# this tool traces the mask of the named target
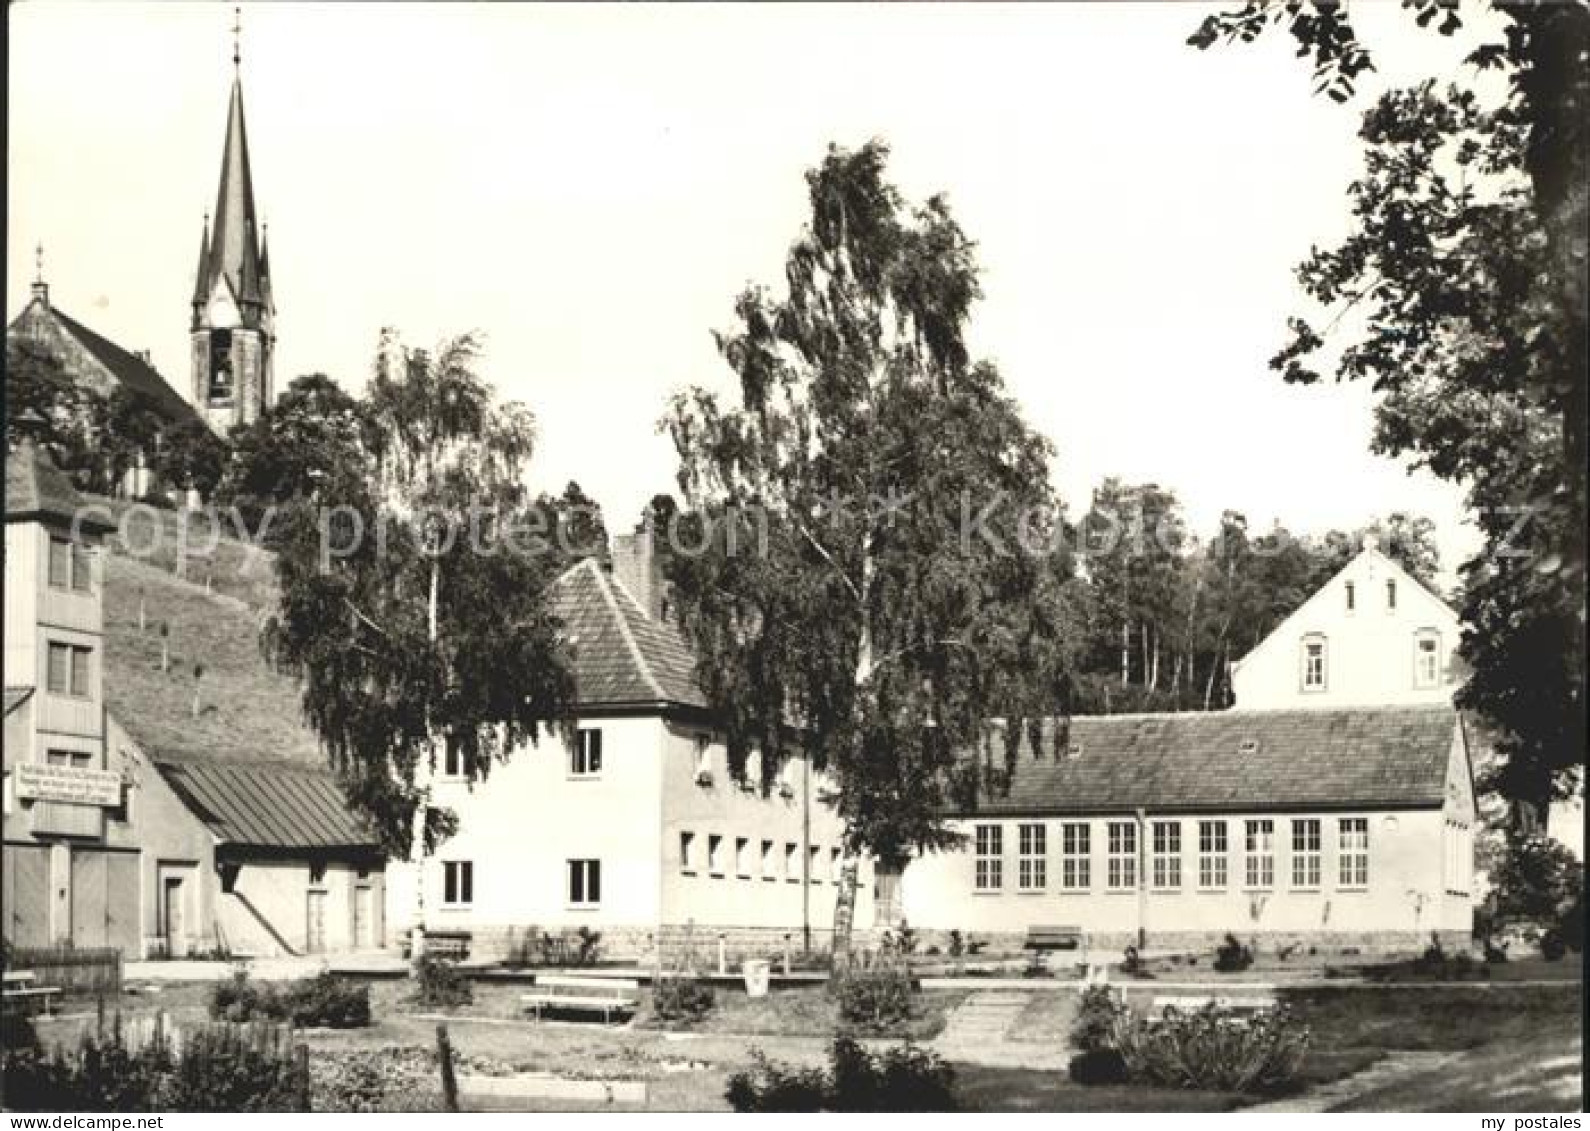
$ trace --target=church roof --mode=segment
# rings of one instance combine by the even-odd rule
[[[197,417],[191,406],[150,363],[96,332],[52,305],[49,312],[65,330],[128,391],[144,399],[156,413],[173,423]]]
[[[243,107],[241,80],[239,75],[233,81],[217,198],[207,256],[196,281],[195,302],[202,302],[209,297],[209,288],[217,278],[224,278],[240,305],[263,305],[265,301],[259,240],[260,230],[255,205]]]
[[[1460,722],[1453,706],[1440,704],[1329,709],[1259,710],[1074,717],[1066,724],[1045,722],[1036,753],[1025,737],[1019,746],[1009,791],[980,799],[976,815],[1079,815],[1132,812],[1137,807],[1160,813],[1440,807],[1444,799],[1448,760]],[[996,733],[976,756],[1004,766],[1005,742]]]

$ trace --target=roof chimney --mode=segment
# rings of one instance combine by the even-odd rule
[[[662,575],[660,562],[655,553],[652,534],[648,526],[642,522],[633,533],[616,535],[610,539],[609,552],[612,574],[637,601],[648,616],[654,620],[663,620],[666,612],[666,585]]]

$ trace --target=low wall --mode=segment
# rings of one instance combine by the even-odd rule
[[[717,965],[721,948],[725,962],[733,969],[746,959],[782,960],[787,953],[796,964],[806,952],[800,928],[665,924],[658,926],[609,926],[600,928],[599,958],[605,962],[627,962],[639,965],[690,965],[700,969],[713,969]],[[494,962],[522,959],[526,950],[536,951],[534,944],[525,945],[536,933],[572,936],[575,928],[488,924],[462,928],[470,935],[469,954],[471,961]],[[827,955],[832,948],[832,928],[813,928],[810,934],[810,953]],[[852,936],[853,945],[864,949],[876,944],[875,931],[857,929]],[[400,952],[407,940],[402,934],[393,934],[390,949]],[[450,931],[461,928],[432,928]]]
[[[1435,937],[1447,952],[1465,951],[1475,945],[1469,932],[1457,931],[1321,931],[1277,932],[1237,933],[1236,938],[1260,954],[1271,954],[1286,948],[1323,953],[1398,954],[1422,952]],[[1187,931],[1148,932],[1145,950],[1212,954],[1225,941],[1225,932]],[[1017,954],[1024,950],[1025,932],[963,931],[960,944],[964,955],[970,943],[980,944],[979,955]],[[1140,943],[1133,932],[1084,932],[1084,946],[1089,949],[1118,951]],[[915,954],[921,955],[931,947],[948,956],[954,945],[949,930],[913,930]]]

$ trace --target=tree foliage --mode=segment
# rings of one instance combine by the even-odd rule
[[[1354,227],[1336,248],[1315,249],[1298,270],[1305,291],[1334,312],[1325,329],[1299,317],[1290,320],[1290,339],[1271,363],[1291,382],[1318,381],[1317,359],[1333,334],[1350,334],[1334,366],[1339,380],[1370,379],[1379,393],[1374,448],[1465,485],[1486,548],[1463,568],[1464,657],[1474,674],[1460,699],[1496,723],[1505,760],[1487,784],[1533,806],[1577,787],[1585,743],[1583,684],[1585,673],[1586,321],[1586,222],[1590,175],[1590,9],[1583,4],[1496,0],[1488,7],[1501,38],[1480,44],[1467,61],[1506,78],[1505,97],[1486,100],[1473,84],[1429,82],[1384,94],[1363,114],[1364,174],[1348,189]],[[1248,41],[1283,23],[1315,68],[1320,87],[1340,102],[1353,94],[1353,78],[1374,67],[1343,6],[1318,0],[1253,0],[1238,9],[1207,17],[1190,41],[1201,48],[1223,41]],[[1430,0],[1404,0],[1419,26],[1452,36],[1465,22],[1458,8]]]
[[[670,572],[682,626],[697,649],[704,689],[726,725],[731,764],[741,773],[752,749],[775,763],[800,748],[834,776],[849,848],[897,865],[911,852],[953,843],[939,815],[998,774],[991,745],[981,768],[960,756],[987,740],[986,720],[1007,718],[1004,747],[1013,756],[1026,718],[1066,711],[1071,691],[1057,616],[1057,578],[1040,546],[1059,522],[1048,483],[1049,445],[1026,425],[993,366],[970,358],[963,334],[978,288],[974,249],[941,196],[910,206],[886,178],[887,147],[875,141],[853,152],[833,147],[807,178],[811,218],[787,257],[785,294],[752,287],[738,298],[736,327],[717,336],[720,352],[739,380],[738,399],[729,405],[699,388],[676,397],[665,421],[682,461],[679,481],[702,552],[674,555]]]
[[[362,407],[364,446],[344,449],[335,474],[313,478],[313,500],[294,496],[279,517],[280,612],[267,626],[263,642],[275,665],[302,681],[305,711],[356,807],[373,819],[393,851],[408,854],[423,805],[426,851],[454,828],[453,815],[428,805],[427,784],[438,757],[447,752],[470,781],[484,779],[494,763],[572,717],[573,680],[546,593],[555,563],[540,538],[520,480],[533,446],[533,420],[523,405],[494,405],[491,386],[478,374],[478,343],[468,336],[446,343],[433,354],[385,342],[382,366]]]

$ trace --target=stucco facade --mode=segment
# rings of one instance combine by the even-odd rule
[[[1230,669],[1236,709],[1310,708],[1450,702],[1464,675],[1457,651],[1462,631],[1458,616],[1434,594],[1371,544]]]

